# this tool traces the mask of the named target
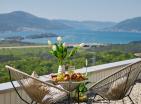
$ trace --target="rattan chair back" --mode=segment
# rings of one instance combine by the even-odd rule
[[[129,95],[136,81],[138,76],[141,71],[141,61],[138,61],[138,62],[131,64],[123,68],[119,71],[101,80],[90,87],[89,89],[99,95],[105,99],[110,100],[120,100]]]
[[[48,88],[49,90],[52,87],[59,90],[63,92],[66,92],[67,94],[67,91],[52,84],[53,83],[44,82],[40,80],[37,78],[31,76],[27,74],[12,67],[8,66],[5,67],[8,69],[10,77],[11,82],[13,82],[13,80],[18,82],[20,90],[21,89],[23,89],[32,100],[38,103],[43,104],[42,101],[44,96],[48,94],[49,92]],[[26,101],[27,100],[24,100],[18,91],[17,87],[14,86],[14,83],[12,83],[13,86],[20,97],[23,101],[29,104],[31,104]],[[52,102],[56,102],[54,98],[54,101],[49,101]],[[53,100],[52,98],[51,100]]]

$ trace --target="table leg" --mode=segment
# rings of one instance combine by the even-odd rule
[[[79,90],[78,92],[78,104],[79,104]]]
[[[68,104],[71,104],[70,92],[68,95]]]
[[[71,82],[70,80],[69,82],[69,97],[68,104],[71,104],[71,96],[70,98],[71,94],[70,91],[71,85],[70,81]]]

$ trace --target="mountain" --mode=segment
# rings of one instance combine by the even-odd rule
[[[29,31],[40,30],[63,29],[81,29],[86,30],[103,31],[107,31],[124,32],[141,32],[141,17],[138,17],[130,19],[125,20],[118,23],[113,22],[109,22],[93,21],[81,21],[63,20],[51,20],[35,16],[29,13],[21,11],[14,11],[14,12],[2,14],[0,14],[0,32],[11,31]]]
[[[53,20],[58,23],[62,23],[66,25],[74,28],[75,29],[82,29],[91,30],[95,30],[96,31],[104,28],[108,28],[113,26],[117,23],[113,22],[107,22],[93,21],[78,21],[64,20]]]
[[[93,21],[85,21],[81,22],[86,25],[84,26],[86,26],[90,29],[95,30],[103,29],[104,28],[108,28],[113,26],[117,23],[113,22],[107,22]]]
[[[123,32],[141,32],[141,17],[135,17],[137,18],[128,19],[120,22],[111,28],[108,28],[102,30],[110,31]]]
[[[53,21],[47,19],[41,18],[25,12],[21,11],[16,11],[14,12],[2,14],[0,14],[0,31],[26,31],[31,30],[29,31],[33,30],[48,29],[46,30],[51,29],[65,29],[70,28],[72,27],[68,27],[68,26],[61,23],[57,23]]]

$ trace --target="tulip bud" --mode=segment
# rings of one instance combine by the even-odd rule
[[[48,45],[51,45],[52,43],[49,39],[48,41]]]
[[[66,47],[66,43],[63,43],[63,47]]]
[[[86,44],[82,43],[78,46],[83,47],[84,47],[84,45]]]
[[[56,45],[53,45],[52,48],[53,51],[56,51]]]
[[[62,41],[62,37],[58,36],[60,37],[57,37],[57,41],[60,42]]]

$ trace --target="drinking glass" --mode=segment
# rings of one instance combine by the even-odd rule
[[[86,77],[87,75],[88,67],[90,67],[94,66],[96,62],[96,58],[94,53],[92,54],[93,53],[89,54],[92,56],[90,57],[86,57],[85,62],[86,73]]]
[[[75,66],[69,66],[68,69],[68,74],[73,74],[75,69]]]

